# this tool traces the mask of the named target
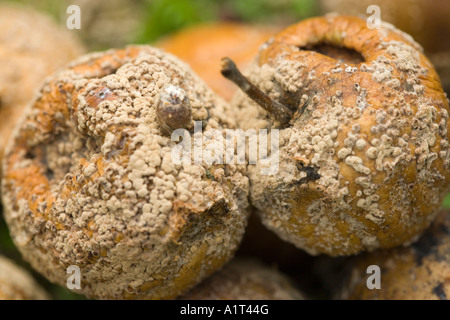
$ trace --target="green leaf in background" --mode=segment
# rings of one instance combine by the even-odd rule
[[[61,23],[65,22],[64,17],[65,16],[61,16],[61,12],[66,12],[67,4],[65,1],[45,0],[4,0],[4,2],[8,2],[20,4],[29,7],[45,12],[53,17],[57,21]]]
[[[317,15],[318,15],[319,11],[318,3],[314,0],[295,0],[290,2],[292,2],[292,8],[295,15],[297,19],[303,19]]]
[[[297,21],[317,14],[318,10],[317,5],[315,0],[282,0],[278,1],[268,0],[248,0],[244,1],[238,0],[232,0],[230,1],[226,1],[226,5],[236,12],[240,20],[248,22],[255,22],[261,24],[274,24],[272,23],[289,24]]]
[[[214,11],[214,3],[210,1],[202,0],[191,1],[187,0],[148,0],[147,3],[145,16],[141,32],[138,36],[137,42],[142,43],[148,43],[158,39],[162,36],[187,26],[197,23],[214,20],[215,16]]]
[[[448,209],[450,209],[450,194],[448,194],[445,198],[443,204],[443,208]]]
[[[318,10],[317,4],[315,0],[222,0],[215,1],[203,0],[146,0],[145,12],[143,21],[140,28],[140,32],[137,38],[137,43],[150,43],[161,37],[191,25],[205,22],[229,20],[238,21],[246,23],[255,23],[263,25],[286,25],[317,14]]]

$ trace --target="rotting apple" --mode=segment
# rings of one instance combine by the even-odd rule
[[[381,29],[369,29],[364,20],[348,16],[329,15],[303,21],[284,29],[262,47],[254,63],[247,71],[247,78],[243,77],[229,59],[223,59],[222,73],[242,89],[232,101],[240,111],[240,128],[280,128],[279,151],[271,153],[279,158],[279,171],[272,175],[260,176],[262,161],[248,167],[248,173],[251,183],[251,201],[259,210],[263,223],[285,240],[313,254],[323,253],[333,256],[357,254],[361,251],[392,247],[414,241],[434,220],[450,182],[450,161],[448,125],[449,105],[435,69],[411,37],[389,25],[383,25]]]

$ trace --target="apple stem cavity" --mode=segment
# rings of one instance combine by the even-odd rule
[[[289,123],[294,113],[289,108],[275,100],[272,99],[253,84],[245,77],[244,77],[235,64],[230,58],[226,57],[222,59],[221,72],[223,76],[237,85],[246,95],[270,114],[274,119],[278,121],[283,125]]]

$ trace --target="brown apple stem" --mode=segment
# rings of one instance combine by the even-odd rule
[[[250,98],[265,110],[271,115],[278,121],[282,124],[287,124],[290,120],[293,114],[289,108],[282,104],[272,99],[253,84],[249,80],[243,76],[236,66],[234,62],[229,58],[225,57],[226,58],[222,58],[222,65],[221,72],[223,76],[234,83]]]

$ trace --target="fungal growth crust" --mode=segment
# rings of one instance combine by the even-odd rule
[[[95,298],[163,299],[176,297],[228,261],[236,249],[244,232],[247,216],[248,182],[245,165],[197,164],[187,162],[175,163],[172,158],[172,150],[177,143],[166,133],[178,125],[189,128],[193,121],[203,121],[206,130],[232,128],[236,125],[229,105],[215,96],[189,68],[174,57],[156,49],[137,46],[84,56],[56,75],[47,82],[19,127],[6,155],[2,194],[6,218],[16,245],[33,266],[52,281],[62,284],[66,281],[66,268],[71,265],[80,266],[82,278],[82,293]],[[158,107],[167,102],[174,108],[186,108],[181,118],[158,119]]]
[[[279,170],[275,176],[261,176],[259,166],[249,166],[249,176],[251,183],[251,201],[258,208],[264,223],[282,238],[313,254],[348,255],[362,251],[395,246],[413,241],[433,220],[448,189],[450,159],[449,140],[449,106],[435,70],[412,39],[384,22],[380,30],[369,30],[364,21],[357,18],[338,16],[328,16],[303,21],[282,31],[262,47],[254,63],[245,73],[248,80],[270,98],[281,102],[295,112],[288,127],[280,126],[271,115],[240,91],[233,100],[241,112],[239,125],[245,130],[251,128],[280,128]],[[340,50],[346,48],[357,52],[365,61],[354,63],[315,51],[301,49],[319,43],[330,43]],[[308,179],[308,172],[298,169],[299,158],[315,170],[317,179]]]

